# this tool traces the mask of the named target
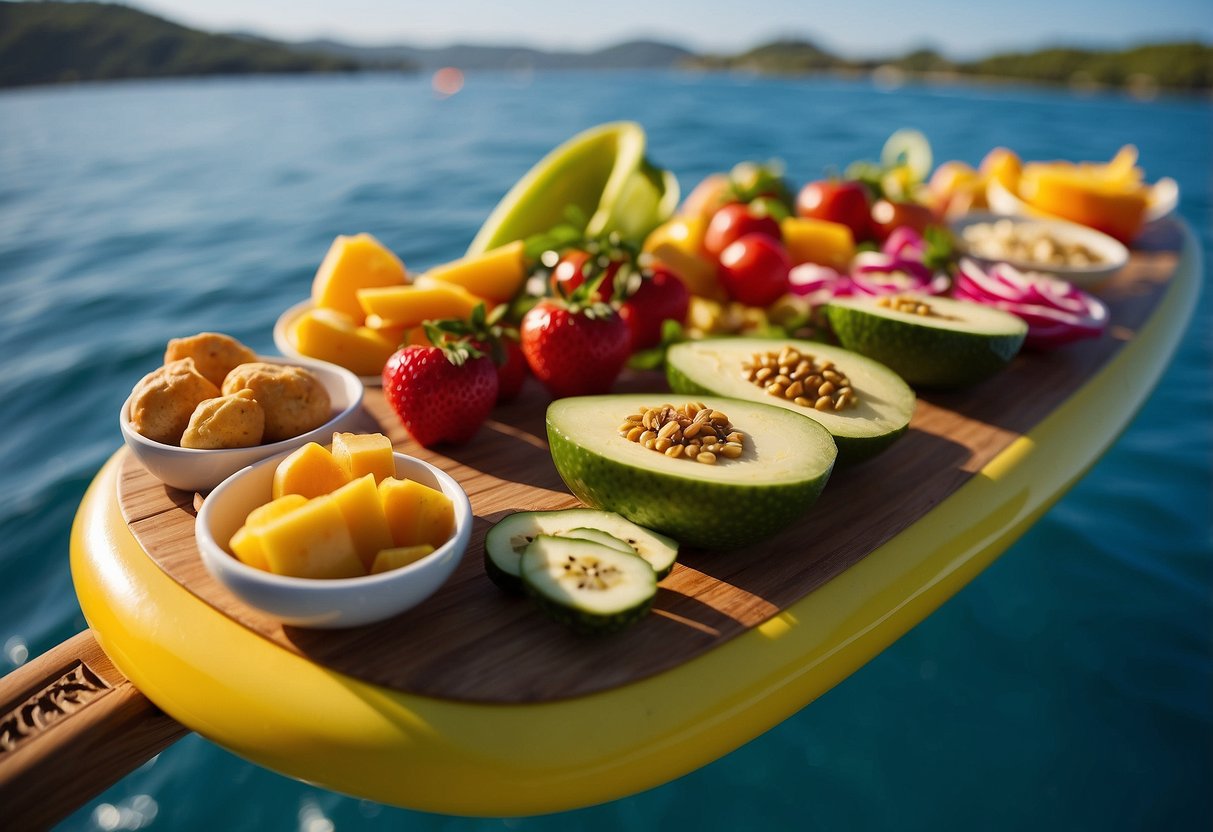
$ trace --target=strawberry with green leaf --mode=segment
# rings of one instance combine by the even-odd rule
[[[433,346],[407,346],[396,352],[387,362],[383,371],[383,387],[386,400],[412,438],[427,449],[444,443],[458,444],[470,440],[488,416],[497,400],[499,386],[497,369],[492,359],[467,336],[453,334],[428,321],[424,326]]]
[[[610,389],[630,354],[631,336],[627,325],[611,306],[595,299],[605,275],[599,275],[597,279],[581,285],[567,296],[542,299],[526,314],[520,327],[521,348],[531,370],[555,398],[606,392]]]

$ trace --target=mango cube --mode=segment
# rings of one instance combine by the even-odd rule
[[[254,509],[249,514],[244,524],[231,538],[229,548],[239,560],[252,567],[268,571],[268,567],[258,533],[259,529],[269,522],[305,504],[308,500],[300,494],[289,494]]]
[[[435,551],[433,546],[425,544],[414,546],[389,548],[379,551],[374,558],[370,571],[371,574],[377,574],[399,568],[417,561]]]
[[[391,440],[382,434],[368,434],[334,433],[331,452],[336,461],[347,473],[352,481],[369,473],[374,475],[374,481],[376,485],[384,479],[395,475],[395,462]]]
[[[351,478],[329,451],[316,443],[310,442],[299,448],[280,462],[275,471],[272,487],[272,495],[275,500],[289,494],[299,494],[308,499],[329,494],[349,482]]]
[[[855,253],[855,243],[851,229],[843,224],[812,218],[788,217],[779,224],[785,246],[791,263],[796,266],[806,262],[824,265],[844,272],[848,270]]]
[[[401,480],[393,477],[384,479],[379,486],[379,492],[395,546],[403,547],[427,544],[438,547],[447,541],[453,533],[455,524],[453,506],[449,498],[441,492],[411,480]]]
[[[327,495],[308,501],[303,505],[269,522],[257,531],[269,571],[281,575],[319,579],[358,577],[366,574],[366,570],[356,551],[355,544],[344,516],[335,499]]]
[[[475,256],[466,257],[432,269],[427,273],[429,277],[464,288],[473,295],[499,303],[511,300],[518,292],[528,275],[524,255],[525,243],[519,240]]]
[[[416,327],[426,320],[468,317],[480,300],[460,287],[445,285],[431,284],[427,286],[400,286],[362,289],[356,293],[365,315],[373,315],[396,326],[407,328]]]
[[[368,473],[337,489],[330,495],[344,517],[352,538],[355,550],[364,567],[369,570],[378,551],[392,547],[394,542],[377,489],[374,476]]]
[[[353,236],[337,236],[321,264],[313,281],[312,296],[315,306],[340,311],[354,319],[356,323],[362,323],[363,313],[355,293],[360,289],[406,284],[407,280],[405,267],[398,257],[370,234],[363,233]]]
[[[290,336],[296,348],[301,354],[343,366],[358,375],[378,375],[400,343],[389,330],[378,330],[358,325],[349,315],[329,309],[312,309],[303,313],[291,326]]]

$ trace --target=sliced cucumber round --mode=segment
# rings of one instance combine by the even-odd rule
[[[649,564],[658,579],[664,578],[672,569],[678,555],[678,544],[675,540],[638,525],[613,512],[590,509],[568,509],[555,511],[519,512],[505,517],[488,531],[484,545],[484,561],[487,574],[502,589],[513,592],[522,592],[519,568],[520,558],[527,545],[539,535],[566,536],[575,530],[592,530],[611,536],[626,545]]]
[[[611,534],[597,529],[581,527],[573,529],[558,536],[573,539],[578,539],[591,541],[626,553],[639,555],[633,547]]]
[[[839,463],[849,464],[866,459],[885,449],[906,432],[916,403],[914,392],[896,373],[874,360],[836,346],[795,339],[743,338],[732,337],[683,342],[669,348],[666,360],[667,381],[674,392],[691,395],[712,394],[737,398],[782,408],[812,419],[827,429],[837,445]],[[857,397],[857,403],[840,411],[820,411],[768,393],[742,375],[743,364],[757,354],[778,353],[786,347],[791,347],[820,361],[829,360],[850,380]]]
[[[902,128],[891,134],[882,148],[881,163],[886,169],[901,166],[907,167],[918,182],[924,181],[931,172],[933,161],[932,149],[924,134],[914,128]]]
[[[520,561],[520,576],[525,589],[546,614],[582,633],[603,634],[617,631],[642,618],[652,606],[657,590],[656,576],[649,564],[638,556],[587,540],[539,534],[526,548]]]

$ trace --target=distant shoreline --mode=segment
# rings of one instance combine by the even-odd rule
[[[929,49],[875,59],[846,59],[805,40],[777,40],[734,55],[697,54],[677,44],[636,39],[591,51],[553,51],[515,45],[387,46],[363,47],[326,39],[292,43],[246,34],[216,34],[196,30],[127,6],[90,2],[0,2],[0,88],[98,81],[192,77],[377,72],[428,72],[451,66],[468,73],[651,70],[739,73],[783,77],[865,77],[890,89],[911,81],[929,84],[980,83],[1063,87],[1079,91],[1122,90],[1134,98],[1149,99],[1164,93],[1204,96],[1213,91],[1213,46],[1199,42],[1146,44],[1119,50],[1055,47],[957,62]]]

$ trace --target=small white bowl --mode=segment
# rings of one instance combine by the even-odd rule
[[[308,357],[299,352],[289,334],[290,328],[301,315],[315,307],[312,299],[306,299],[290,307],[281,314],[275,323],[273,330],[273,340],[276,347],[284,355],[294,358],[307,359]],[[372,376],[358,376],[362,383],[369,387],[382,387],[382,376],[377,374]]]
[[[1063,220],[988,213],[973,213],[953,221],[948,225],[955,236],[957,247],[966,255],[984,264],[1005,262],[1023,271],[1034,271],[1054,275],[1080,287],[1088,287],[1101,283],[1126,265],[1129,259],[1129,251],[1123,244],[1108,235],[1082,225]],[[990,257],[970,250],[962,234],[967,227],[982,224],[992,224],[1001,220],[1009,220],[1018,228],[1043,230],[1059,241],[1081,244],[1101,257],[1101,262],[1087,266],[1062,266],[1015,258]]]
[[[310,359],[258,355],[258,361],[303,367],[315,374],[329,394],[334,412],[333,417],[316,429],[292,438],[273,443],[244,448],[210,450],[183,448],[154,441],[136,432],[130,422],[132,393],[123,404],[120,414],[120,427],[125,443],[149,472],[169,486],[188,491],[208,491],[235,472],[265,458],[296,449],[309,441],[327,445],[332,441],[332,434],[350,429],[361,421],[360,411],[364,392],[363,385],[353,373],[335,365]]]
[[[468,546],[474,518],[466,493],[452,477],[429,463],[395,452],[396,477],[407,478],[442,491],[453,503],[456,529],[450,540],[427,556],[407,566],[374,575],[342,579],[309,579],[276,575],[244,564],[227,551],[226,543],[243,524],[250,510],[270,501],[273,476],[281,457],[266,459],[228,478],[205,500],[196,520],[195,538],[203,562],[210,574],[243,602],[289,625],[325,629],[359,626],[392,617],[416,605],[434,593],[453,573]]]
[[[1062,219],[1050,213],[1030,205],[1024,201],[995,178],[991,178],[986,189],[987,202],[994,212],[1005,215],[1031,216]],[[1179,187],[1177,182],[1169,177],[1163,177],[1151,185],[1144,220],[1145,224],[1155,222],[1169,216],[1177,209],[1179,201]]]

